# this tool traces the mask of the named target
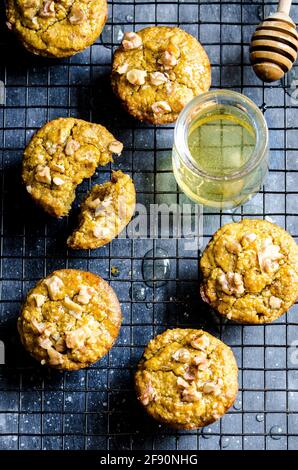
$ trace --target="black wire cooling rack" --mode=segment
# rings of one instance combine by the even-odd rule
[[[265,86],[256,78],[249,64],[248,45],[256,24],[276,6],[276,2],[246,1],[127,1],[109,1],[109,19],[102,35],[91,48],[67,60],[46,60],[27,54],[6,29],[2,11],[0,30],[0,95],[2,102],[0,106],[1,202],[1,306],[0,340],[5,347],[6,364],[0,368],[0,449],[298,449],[298,370],[295,346],[298,339],[297,304],[274,324],[262,326],[241,326],[220,320],[198,300],[198,250],[185,251],[184,240],[172,239],[141,240],[117,239],[107,246],[90,252],[66,251],[65,240],[76,216],[57,221],[46,216],[34,206],[24,192],[20,182],[20,165],[23,149],[33,133],[47,121],[62,116],[74,116],[106,125],[126,145],[123,155],[113,166],[130,173],[135,180],[139,203],[181,203],[187,200],[178,190],[171,169],[172,127],[154,127],[137,123],[121,110],[110,89],[109,77],[112,52],[121,40],[123,32],[157,24],[179,25],[199,39],[206,48],[212,63],[212,88],[232,88],[252,98],[264,112],[270,129],[270,171],[264,188],[252,201],[234,211],[220,212],[205,210],[202,249],[217,228],[227,222],[245,217],[270,218],[298,237],[297,198],[298,145],[297,121],[298,111],[295,94],[296,67],[285,82]],[[221,421],[198,431],[178,432],[157,424],[147,417],[136,401],[132,377],[144,346],[155,334],[173,326],[206,328],[233,348],[239,367],[240,390],[235,405]],[[16,329],[16,321],[22,298],[36,281],[53,270],[66,267],[90,270],[110,281],[122,303],[124,321],[118,341],[107,357],[88,369],[72,373],[46,370],[29,358],[20,345]],[[143,281],[142,264],[144,256],[150,249],[154,259],[161,248],[170,261],[170,278],[161,286],[148,287]],[[78,199],[91,185],[109,178],[110,167],[98,171],[91,180],[80,186]],[[292,18],[298,22],[298,2],[293,1]]]

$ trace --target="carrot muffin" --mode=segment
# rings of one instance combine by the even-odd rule
[[[75,198],[75,189],[84,179],[92,176],[98,165],[105,165],[112,161],[112,153],[120,154],[123,146],[105,127],[74,118],[60,118],[46,124],[34,135],[24,152],[22,176],[28,192],[35,201],[47,212],[52,216],[59,217],[67,215]]]
[[[235,400],[238,390],[238,369],[232,350],[222,342],[211,335],[201,330],[189,329],[173,329],[166,331],[149,342],[140,361],[135,377],[136,390],[138,398],[149,414],[154,418],[161,422],[180,429],[195,429],[211,423],[222,417]]]
[[[70,269],[62,269],[54,272],[39,282],[28,294],[24,302],[18,322],[18,328],[23,345],[32,356],[42,364],[59,369],[72,370],[84,368],[95,362],[107,353],[112,346],[118,334],[121,322],[121,308],[115,293],[108,283],[93,273]]]
[[[219,229],[215,234],[204,251],[200,264],[202,274],[201,297],[226,318],[242,323],[249,323],[253,324],[271,322],[275,320],[288,310],[298,297],[298,248],[294,240],[289,233],[276,225],[264,220],[257,220],[247,219],[240,222],[228,224]]]
[[[91,249],[98,248],[110,242],[122,231],[132,218],[135,209],[136,195],[134,184],[130,176],[120,171],[112,173],[111,181],[103,184],[94,186],[81,206],[81,212],[79,218],[79,226],[69,238],[67,242],[68,246],[74,249]]]
[[[47,57],[61,58],[71,56],[81,51],[89,46],[94,42],[101,32],[106,21],[108,9],[106,0],[12,0],[7,0],[7,25],[9,29],[14,31],[27,50],[35,54]]]
[[[180,28],[174,27],[155,26],[146,28],[136,32],[126,32],[122,44],[116,51],[114,55],[112,71],[112,86],[115,93],[120,99],[126,110],[137,119],[155,124],[162,124],[174,122],[177,118],[179,113],[192,98],[208,90],[211,83],[211,75],[209,59],[203,47],[195,38]]]

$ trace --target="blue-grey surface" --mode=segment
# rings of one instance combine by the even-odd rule
[[[185,201],[184,196],[178,194],[171,170],[170,154],[173,128],[159,128],[138,124],[122,111],[110,92],[109,79],[112,47],[119,43],[124,31],[140,28],[148,24],[178,24],[202,41],[212,61],[213,88],[226,87],[241,91],[253,99],[265,113],[270,129],[271,152],[270,171],[264,190],[250,202],[234,212],[218,213],[208,209],[204,217],[204,246],[215,230],[222,224],[245,216],[262,217],[268,216],[298,237],[297,198],[298,144],[297,127],[298,107],[291,97],[291,83],[298,75],[295,70],[286,82],[265,86],[255,77],[249,64],[248,47],[251,34],[261,17],[273,10],[276,2],[204,1],[125,1],[109,1],[109,19],[102,35],[91,48],[68,60],[44,60],[27,54],[5,30],[2,16],[0,30],[1,80],[6,86],[6,106],[0,106],[0,130],[2,214],[1,219],[1,307],[0,339],[5,344],[6,364],[0,368],[0,449],[275,449],[298,449],[298,370],[295,343],[298,339],[297,305],[271,326],[240,326],[220,322],[212,312],[204,310],[198,298],[197,251],[185,252],[182,242],[175,240],[114,240],[110,245],[91,252],[67,252],[65,245],[66,234],[71,230],[76,214],[67,219],[56,221],[46,216],[33,205],[22,189],[20,181],[20,165],[23,148],[35,130],[50,119],[70,115],[105,124],[125,145],[124,155],[113,165],[133,174],[138,192],[138,201],[144,203]],[[235,405],[223,419],[201,431],[181,432],[173,431],[150,420],[136,402],[132,380],[133,372],[144,346],[153,335],[175,325],[204,327],[233,347],[239,366],[240,392]],[[37,280],[53,269],[71,267],[94,271],[110,281],[122,302],[124,321],[118,341],[108,356],[87,370],[65,373],[41,369],[21,348],[16,330],[16,319],[23,296]],[[142,259],[150,249],[162,248],[168,252],[171,264],[170,280],[162,287],[153,289],[142,282]],[[109,176],[109,170],[98,170],[91,183],[102,181]],[[298,2],[293,1],[292,18],[298,21]],[[80,187],[80,196],[91,184],[90,180]],[[110,274],[112,266],[119,269],[118,278]]]

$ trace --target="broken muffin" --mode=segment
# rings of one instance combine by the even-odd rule
[[[103,184],[94,186],[81,206],[81,211],[79,217],[79,224],[77,228],[68,239],[67,243],[70,248],[77,249],[93,249],[98,248],[110,242],[124,229],[131,219],[134,213],[136,201],[135,185],[129,175],[125,174],[121,171],[114,171],[110,181]]]

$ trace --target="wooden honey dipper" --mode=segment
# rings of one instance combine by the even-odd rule
[[[292,0],[280,0],[278,7],[277,12],[272,14],[263,21],[256,29],[252,37],[250,49],[250,59],[254,70],[257,76],[262,80],[266,82],[271,82],[281,79],[292,67],[297,57],[298,45],[298,36],[295,24],[289,16]]]

